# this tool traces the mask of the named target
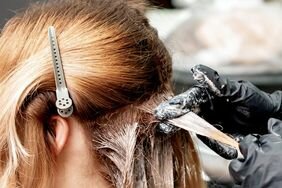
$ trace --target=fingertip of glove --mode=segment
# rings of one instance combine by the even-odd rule
[[[194,71],[200,68],[201,64],[198,64],[194,66],[190,69],[192,73],[196,72]]]
[[[239,159],[235,159],[231,161],[229,165],[229,171],[233,173],[237,173],[240,169],[242,164],[241,160],[240,162]]]
[[[234,180],[237,184],[238,183],[242,182],[242,174],[240,172],[242,166],[242,162],[237,159],[233,160],[232,160],[229,165],[228,170],[229,168],[229,172],[231,176]]]
[[[248,152],[248,149],[253,146],[250,146],[256,144],[257,140],[258,142],[258,137],[255,135],[250,134],[246,136],[239,144],[239,148],[241,152],[244,157],[247,156]],[[257,146],[253,147],[256,148],[256,147]]]

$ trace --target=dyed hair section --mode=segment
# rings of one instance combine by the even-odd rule
[[[179,187],[203,187],[198,156],[189,133],[181,130],[171,137],[154,131],[158,123],[152,115],[153,109],[161,102],[172,95],[171,86],[171,59],[166,49],[158,37],[157,33],[149,24],[144,15],[144,3],[138,1],[110,0],[64,0],[33,4],[25,11],[17,15],[6,24],[1,34],[0,43],[0,141],[1,158],[0,169],[1,176],[0,187],[52,187],[54,174],[55,158],[48,139],[52,131],[48,122],[51,116],[57,114],[55,104],[55,84],[52,61],[47,31],[49,26],[55,26],[62,59],[67,86],[74,104],[74,112],[72,117],[82,123],[86,134],[89,138],[89,146],[101,164],[100,173],[115,187],[160,187],[164,188]]]

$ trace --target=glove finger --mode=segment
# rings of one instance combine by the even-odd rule
[[[251,135],[247,135],[239,144],[239,148],[243,156],[246,158],[246,157],[250,151],[248,150],[254,150],[258,148],[258,137],[255,136],[250,134]]]
[[[195,80],[202,85],[206,87],[214,94],[218,96],[222,96],[222,92],[221,91],[226,85],[226,84],[225,80],[222,79],[217,72],[209,67],[202,65],[197,65],[193,67],[192,67],[191,71],[192,71],[194,79]]]
[[[230,174],[233,178],[236,184],[237,183],[241,183],[245,178],[245,174],[243,170],[244,163],[239,159],[235,159],[231,161],[229,165],[229,172]]]
[[[190,111],[197,113],[197,110],[199,110],[199,106],[204,103],[208,101],[208,98],[202,88],[197,87],[193,87],[191,88],[185,92],[175,96],[166,101],[162,103],[154,110],[154,114],[157,119],[162,120],[171,119],[179,117],[185,114]]]
[[[276,135],[281,137],[282,135],[282,121],[279,120],[274,118],[270,118],[268,121],[268,129],[269,133]]]
[[[230,147],[227,145],[221,143],[213,139],[208,138],[204,136],[198,135],[197,136],[202,142],[219,155],[224,158],[228,160],[234,159],[237,158],[238,154],[237,150],[234,148]]]
[[[230,174],[233,178],[236,183],[240,183],[245,180],[246,175],[248,172],[248,165],[250,162],[252,156],[253,158],[253,153],[257,150],[259,141],[257,140],[259,139],[258,136],[254,135],[248,135],[240,142],[239,147],[239,148],[241,152],[244,157],[243,159],[238,159],[232,160],[230,164],[229,165],[229,170]]]
[[[184,114],[185,114],[184,110],[179,107],[178,105],[170,104],[171,99],[169,100],[164,102],[159,105],[154,111],[154,115],[157,119],[162,120],[172,119],[180,116]]]
[[[173,134],[179,130],[181,129],[173,125],[168,122],[160,122],[156,128],[156,131],[162,133],[170,135]]]
[[[281,139],[280,134],[279,136],[272,134],[265,134],[267,135],[263,135],[259,138],[259,142],[261,146],[262,146],[266,144],[271,144],[276,142],[280,142],[282,141],[282,137]]]
[[[268,135],[263,135],[259,140],[260,145],[261,149],[258,151],[261,152],[266,153],[273,150],[273,147],[278,144],[281,145],[282,139],[281,137],[273,134],[266,134]]]
[[[183,105],[184,103],[184,97],[183,97],[179,95],[177,96],[176,96],[172,98],[169,100],[168,101],[169,104],[172,105]]]

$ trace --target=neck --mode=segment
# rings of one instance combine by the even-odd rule
[[[55,188],[74,188],[79,187],[88,188],[97,187],[102,188],[106,188],[110,187],[106,181],[101,175],[97,169],[99,169],[99,165],[97,161],[95,161],[95,157],[91,151],[89,151],[89,144],[83,131],[80,127],[76,125],[72,125],[69,138],[68,138],[66,146],[57,158],[56,164],[57,164],[56,168],[55,179]]]

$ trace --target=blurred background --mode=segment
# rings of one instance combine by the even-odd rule
[[[236,80],[249,80],[260,88],[266,91],[272,91],[282,88],[282,0],[151,0],[153,6],[146,13],[151,23],[158,31],[161,38],[169,50],[173,58],[174,84],[177,93],[184,91],[194,84],[190,70],[193,65],[198,64],[205,64],[217,70],[220,74]],[[7,19],[14,15],[16,11],[21,10],[34,0],[7,0],[5,1],[0,1],[0,28],[2,28]],[[202,154],[202,159],[212,161],[210,168],[212,169],[226,163],[202,145],[198,144]],[[226,179],[222,177],[216,181],[225,185],[215,184],[211,183],[210,187],[229,187]]]
[[[237,80],[249,80],[259,87],[264,90],[271,91],[282,88],[282,0],[265,1],[261,0],[173,0],[166,2],[162,3],[171,9],[166,9],[152,10],[147,13],[152,23],[159,31],[160,36],[172,54],[174,65],[174,79],[177,92],[181,92],[188,87],[193,84],[192,76],[189,69],[196,64],[205,64],[217,70],[221,74]]]
[[[217,70],[220,74],[235,79],[249,80],[262,89],[269,91],[277,89],[281,89],[282,81],[282,0],[148,0],[155,6],[146,13],[151,23],[159,32],[161,38],[170,51],[173,58],[174,78],[176,92],[180,92],[188,88],[194,84],[190,70],[191,67],[196,64],[205,64]],[[0,2],[0,29],[8,19],[16,13],[15,12],[22,9],[35,0],[11,0]]]

